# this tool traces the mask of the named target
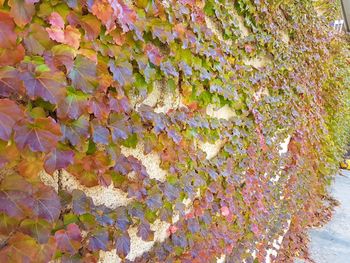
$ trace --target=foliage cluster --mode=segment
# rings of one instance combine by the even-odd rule
[[[100,251],[115,248],[120,258],[125,259],[130,250],[129,227],[138,227],[137,235],[144,240],[154,240],[150,226],[157,218],[170,223],[169,238],[135,261],[140,262],[213,262],[224,253],[228,262],[263,262],[271,242],[283,232],[288,219],[298,222],[313,208],[337,162],[349,127],[348,117],[341,125],[332,119],[341,120],[349,107],[349,95],[341,78],[337,79],[337,64],[332,63],[333,53],[340,41],[318,17],[310,1],[232,0],[137,0],[133,1],[111,0],[0,0],[0,165],[2,169],[0,183],[0,257],[2,262],[47,262],[55,258],[65,262],[96,262]],[[128,205],[112,209],[96,204],[80,190],[68,192],[59,185],[58,192],[42,183],[38,175],[43,169],[50,174],[59,174],[64,168],[87,187],[112,185],[126,192],[132,200]],[[141,103],[152,90],[158,81],[168,88],[181,94],[181,105],[164,113]],[[168,172],[164,182],[151,178],[140,160],[122,154],[120,146],[133,148],[142,141],[145,154],[156,153],[161,161],[161,167]],[[230,120],[213,118],[206,114],[206,107],[213,104],[219,107],[226,105],[236,113]],[[197,144],[203,142],[214,143],[218,140],[226,142],[218,155],[209,160]],[[245,63],[258,57],[267,62],[264,67],[256,68]],[[279,145],[291,136],[287,153],[281,155]],[[248,35],[242,33],[242,22],[247,29]],[[173,214],[179,214],[180,220],[173,221]],[[190,200],[190,209],[183,203]],[[344,63],[341,67],[346,71],[348,64]]]

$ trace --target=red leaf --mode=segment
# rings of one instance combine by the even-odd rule
[[[70,26],[67,26],[64,32],[64,43],[68,45],[74,47],[72,48],[78,49],[80,45],[80,41],[81,35],[78,29],[69,25]]]
[[[10,14],[14,19],[15,22],[18,26],[22,28],[32,20],[32,16],[33,16],[35,12],[35,8],[33,2],[29,1],[21,0],[9,0],[7,4],[11,7]]]
[[[11,66],[15,65],[21,61],[23,60],[25,53],[24,47],[20,44],[19,45],[10,49],[5,49],[1,50],[0,48],[0,67],[3,66]]]
[[[39,246],[34,239],[27,235],[17,232],[8,240],[8,244],[5,248],[0,251],[1,262],[5,263],[24,262],[36,262],[35,257],[39,250]]]
[[[14,30],[15,29],[15,25],[12,18],[8,14],[4,12],[0,12],[0,48],[12,48],[16,46],[16,42],[17,36]]]
[[[106,27],[108,31],[109,31],[115,27],[113,15],[113,10],[111,6],[108,2],[107,0],[95,0],[93,4],[91,10],[92,8],[92,14],[102,21],[102,22]]]
[[[74,159],[74,152],[69,150],[70,151],[63,151],[55,149],[50,153],[45,161],[44,167],[47,172],[51,174],[53,174],[56,170],[60,169],[65,168],[70,164],[72,164]]]
[[[55,148],[61,135],[60,126],[50,117],[46,118],[38,118],[29,123],[27,120],[22,120],[17,123],[14,128],[15,132],[15,141],[20,149],[23,149],[28,146],[33,152],[41,151],[42,152],[49,152]]]
[[[62,72],[43,72],[38,76],[36,76],[30,72],[26,72],[22,74],[22,80],[24,81],[24,85],[26,89],[27,95],[32,99],[41,98],[53,104],[58,104],[62,100],[65,95],[66,78]]]
[[[15,102],[8,99],[0,99],[0,139],[7,141],[11,138],[12,130],[16,122],[22,118],[23,118],[23,112]]]
[[[56,243],[58,248],[59,249],[63,252],[66,252],[70,254],[76,254],[82,245],[81,242],[81,233],[79,227],[75,224],[70,224],[67,226],[67,230],[64,230],[64,229],[56,231],[55,236]]]
[[[86,34],[85,33],[85,38],[88,40],[93,40],[97,38],[100,33],[101,27],[101,22],[94,16],[90,14],[85,15],[83,16],[79,16],[72,12],[67,16],[67,19],[71,25],[75,27],[79,25],[83,28]]]

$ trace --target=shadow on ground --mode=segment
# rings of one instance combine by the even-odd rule
[[[331,195],[340,202],[340,206],[336,207],[331,221],[326,224],[322,228],[318,228],[309,230],[310,239],[311,239],[309,246],[311,258],[317,263],[350,263],[350,171],[341,170],[339,176],[338,174],[331,188]],[[305,261],[297,259],[294,263],[301,263]]]

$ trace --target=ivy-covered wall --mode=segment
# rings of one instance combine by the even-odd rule
[[[333,11],[322,17],[320,1],[236,0],[139,0],[133,1],[111,0],[0,0],[0,257],[2,262],[46,262],[57,260],[64,262],[217,262],[288,262],[300,247],[298,235],[309,223],[320,206],[325,187],[334,173],[349,136],[349,59],[345,42],[327,26],[339,8],[332,1],[326,1]],[[275,259],[273,250],[288,230],[283,245],[284,253]]]

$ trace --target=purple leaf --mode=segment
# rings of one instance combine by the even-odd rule
[[[130,251],[130,237],[128,233],[126,232],[118,234],[117,234],[115,238],[115,244],[117,255],[123,259],[127,256]]]
[[[56,193],[52,188],[42,184],[40,184],[33,195],[34,198],[33,211],[37,216],[51,222],[55,222],[58,218],[60,214],[61,210],[61,206],[58,195]]]
[[[53,174],[56,170],[64,168],[73,163],[74,157],[74,152],[70,150],[66,151],[54,149],[47,157],[45,161],[44,166],[45,169],[49,174]]]
[[[133,82],[133,74],[132,76],[133,71],[132,66],[128,61],[120,62],[117,65],[116,62],[111,60],[108,65],[110,69],[113,74],[114,80],[115,80],[122,86]]]
[[[61,136],[60,126],[50,117],[46,118],[37,118],[30,122],[24,119],[16,123],[14,129],[15,133],[14,138],[17,145],[20,149],[24,149],[27,145],[31,151],[35,152],[39,151],[44,152],[48,152],[53,150],[56,146]]]
[[[150,228],[150,224],[147,222],[144,221],[139,225],[137,235],[143,239],[141,240],[148,241],[152,241],[154,238],[154,230],[153,232]]]
[[[95,230],[91,233],[91,237],[89,238],[87,247],[90,251],[94,252],[100,250],[107,251],[108,249],[108,244],[109,238],[108,231],[105,229],[97,229],[99,230]]]
[[[109,143],[109,131],[107,128],[97,124],[93,124],[93,141],[96,143],[100,143],[106,145]]]
[[[44,100],[49,102],[53,104],[57,104],[62,101],[65,96],[66,90],[65,91],[66,83],[66,78],[62,72],[42,72],[39,76],[35,76],[32,72],[25,72],[21,74],[22,81],[23,80],[27,95],[32,99],[42,98]]]
[[[14,128],[15,123],[23,117],[23,112],[15,102],[8,99],[0,99],[0,139],[7,141],[10,139],[12,132],[13,126]]]

